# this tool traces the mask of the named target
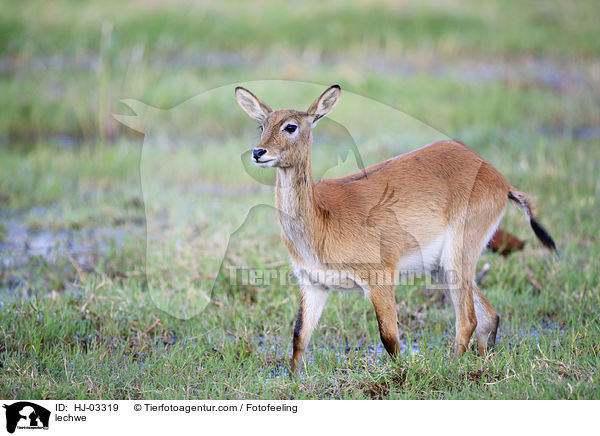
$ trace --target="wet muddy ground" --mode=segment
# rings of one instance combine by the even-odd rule
[[[53,229],[41,228],[37,225],[31,225],[24,221],[25,214],[4,212],[2,220],[2,233],[0,237],[0,293],[6,297],[13,295],[27,296],[36,286],[38,291],[65,290],[76,284],[81,274],[95,271],[102,259],[117,251],[123,246],[124,238],[134,235],[143,236],[143,227],[103,227],[71,229]],[[36,217],[36,223],[43,219],[47,211],[42,207],[32,212]],[[27,216],[33,215],[31,210]]]

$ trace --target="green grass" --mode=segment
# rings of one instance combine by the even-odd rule
[[[200,50],[276,50],[281,48],[326,50],[385,49],[396,50],[431,49],[449,53],[456,51],[477,52],[485,51],[494,54],[550,53],[560,55],[580,54],[592,57],[599,50],[595,22],[599,7],[595,1],[579,1],[575,4],[538,1],[523,3],[515,0],[484,5],[474,1],[452,2],[427,1],[411,4],[385,1],[325,4],[313,0],[287,8],[273,0],[266,0],[258,4],[235,2],[217,5],[156,2],[150,5],[135,1],[125,6],[115,1],[104,3],[82,3],[65,0],[56,3],[55,8],[41,8],[42,2],[30,2],[26,5],[9,1],[0,25],[3,35],[3,50],[12,53],[48,54],[54,52],[74,53],[103,50],[108,34],[114,45],[127,50],[143,43],[149,50],[171,54],[174,44],[185,54],[196,53]]]
[[[329,301],[310,350],[306,376],[291,380],[287,373],[291,331],[297,304],[297,290],[292,286],[255,287],[231,285],[226,272],[220,278],[206,310],[186,322],[162,312],[151,299],[144,280],[144,232],[124,242],[124,248],[97,254],[94,271],[79,273],[66,261],[61,267],[31,259],[25,272],[16,272],[29,286],[15,295],[5,294],[0,315],[2,329],[2,396],[38,398],[514,398],[598,398],[597,356],[600,324],[596,315],[599,299],[597,224],[588,216],[593,213],[597,148],[590,148],[588,154],[572,153],[573,148],[586,146],[585,142],[554,140],[552,147],[530,147],[524,156],[537,163],[533,174],[519,175],[519,169],[497,156],[499,167],[506,167],[506,176],[538,195],[545,222],[553,230],[564,257],[559,263],[538,246],[519,212],[509,211],[504,227],[527,239],[529,249],[505,259],[488,254],[481,260],[492,263],[492,270],[485,279],[483,289],[503,318],[499,347],[484,360],[470,353],[456,365],[448,363],[453,327],[452,306],[433,291],[424,291],[421,284],[397,289],[401,329],[405,339],[420,346],[418,354],[406,353],[395,363],[381,352],[375,318],[367,300],[356,294],[334,294]],[[108,195],[95,199],[96,203],[71,204],[90,215],[79,226],[92,226],[104,219],[102,204],[119,216],[127,209],[115,206],[123,191],[131,190],[134,183],[123,168],[139,148],[124,144],[120,148],[99,149],[82,154],[90,167],[104,157],[103,169],[114,178]],[[251,225],[235,236],[228,252],[228,264],[259,265],[287,257],[279,240],[276,219],[271,215],[259,240]],[[55,151],[52,159],[63,166],[61,191],[86,199],[86,190],[100,174],[81,165],[82,153]],[[21,160],[32,165],[47,154],[47,148],[39,147]],[[551,162],[562,162],[563,173],[544,163],[549,149],[553,151]],[[57,227],[60,219],[35,224],[33,229]],[[570,208],[560,207],[561,199],[567,198],[577,191],[579,201],[570,200]],[[499,154],[506,157],[524,152],[516,148]],[[540,292],[530,283],[531,276],[543,287]],[[60,197],[55,198],[54,208],[63,208]],[[65,281],[76,284],[62,291]],[[28,183],[26,176],[12,182]]]
[[[117,100],[131,96],[157,107],[169,107],[212,87],[254,79],[283,78],[328,84],[336,80],[346,88],[404,107],[406,99],[418,97],[427,109],[405,107],[412,114],[438,124],[435,104],[430,103],[429,78],[408,80],[397,75],[405,70],[433,72],[460,61],[464,83],[433,84],[448,87],[444,95],[449,99],[488,75],[480,64],[491,63],[518,77],[496,90],[492,98],[502,98],[505,91],[534,93],[539,86],[563,86],[560,75],[573,74],[587,87],[596,87],[597,71],[593,58],[600,48],[596,28],[598,5],[595,1],[564,2],[516,1],[482,4],[478,2],[440,2],[395,5],[385,0],[351,5],[327,5],[322,2],[304,2],[284,11],[271,0],[256,4],[242,2],[208,6],[156,3],[149,7],[141,3],[55,2],[52,8],[41,7],[39,2],[10,2],[4,7],[0,29],[7,68],[0,73],[0,102],[4,103],[0,118],[0,134],[10,142],[30,142],[59,134],[91,140],[113,141],[119,128],[110,115],[120,110]],[[597,103],[579,89],[580,98],[597,111]],[[528,79],[532,71],[541,74],[550,84]],[[393,85],[393,92],[380,89]],[[578,59],[575,65],[565,60]],[[399,90],[413,95],[406,97]]]
[[[0,317],[0,398],[229,398],[599,399],[600,297],[598,217],[600,146],[594,131],[600,124],[597,61],[599,39],[597,2],[522,2],[397,4],[381,1],[345,6],[319,2],[299,3],[285,13],[272,1],[204,6],[134,2],[124,5],[62,1],[41,10],[36,3],[8,2],[0,20],[0,50],[9,67],[0,73]],[[245,286],[232,284],[226,267],[240,265],[290,267],[272,208],[256,208],[233,238],[207,307],[187,321],[172,315],[195,309],[192,292],[177,300],[161,300],[160,287],[180,286],[181,271],[201,270],[220,258],[210,248],[229,236],[228,222],[243,219],[248,204],[272,204],[272,187],[249,181],[233,162],[213,156],[240,156],[258,140],[255,125],[239,108],[229,90],[213,92],[203,112],[197,100],[183,101],[219,86],[262,79],[283,79],[324,84],[340,83],[345,91],[335,113],[354,114],[369,143],[360,150],[367,164],[419,146],[440,133],[465,142],[493,164],[514,185],[536,197],[541,220],[555,238],[564,257],[559,262],[540,247],[519,210],[509,209],[502,227],[527,241],[526,249],[505,259],[488,253],[479,262],[492,264],[481,288],[503,318],[498,345],[485,359],[471,351],[456,363],[450,363],[454,322],[451,304],[421,283],[396,289],[402,342],[420,349],[392,361],[381,349],[374,312],[361,294],[332,293],[310,346],[305,374],[291,379],[287,370],[299,293],[293,285]],[[345,127],[324,119],[317,128],[313,159],[315,175],[335,165],[352,142]],[[178,236],[191,244],[159,250],[165,265],[154,269],[156,251],[146,252],[146,235],[188,208],[196,219]],[[145,137],[117,124],[111,114],[133,114],[123,99],[134,98],[154,107],[175,108],[153,119],[158,135]],[[259,82],[254,85],[272,106],[306,107],[316,97],[293,85],[272,89]],[[407,117],[376,119],[351,93],[385,103],[432,127],[428,129]],[[57,259],[14,246],[21,231],[27,241],[56,240]],[[141,144],[150,137],[165,145],[142,165],[149,178],[140,173]],[[217,192],[225,208],[205,208],[212,191]],[[270,180],[267,171],[253,176]]]

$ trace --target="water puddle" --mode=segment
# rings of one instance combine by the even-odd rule
[[[318,365],[318,360],[331,359],[333,366],[339,365],[339,362],[347,362],[350,354],[359,355],[360,365],[380,365],[387,359],[387,353],[380,342],[372,342],[366,343],[358,342],[352,345],[342,344],[333,347],[326,344],[309,347],[305,355],[306,367]],[[509,326],[501,329],[498,333],[497,344],[500,345],[504,344],[510,347],[514,347],[529,341],[538,341],[545,336],[549,335],[562,337],[565,331],[558,323],[554,322],[541,323],[539,328],[528,330],[522,329],[516,330]],[[281,379],[286,379],[290,377],[289,363],[291,358],[291,339],[289,345],[284,347],[272,345],[268,346],[257,345],[257,354],[274,354],[275,369],[271,366],[258,374],[265,383],[271,383]],[[401,354],[406,355],[418,355],[421,351],[421,347],[424,346],[431,351],[437,346],[426,342],[413,341],[411,347],[405,338],[400,340]],[[303,372],[299,377],[308,378],[307,374]],[[453,333],[447,331],[447,337],[452,337]],[[279,338],[275,341],[279,344]],[[343,365],[339,368],[347,367]]]
[[[320,344],[308,348],[305,354],[305,361],[307,367],[315,366],[319,360],[330,359],[333,365],[338,365],[338,362],[346,362],[350,354],[360,355],[360,364],[377,365],[387,358],[387,353],[380,342],[374,342],[364,343],[359,341],[351,345],[344,343],[333,346],[326,344]],[[260,345],[260,341],[257,342],[256,351],[259,354],[271,354],[275,363],[275,368],[271,367],[259,373],[265,383],[270,383],[282,379],[286,379],[290,377],[290,369],[289,365],[292,353],[291,340],[288,347],[272,345],[268,346]],[[420,352],[419,344],[415,340],[410,347],[408,342],[405,338],[400,340],[401,353],[414,355]],[[299,377],[307,377],[306,373],[302,373]]]
[[[13,293],[18,287],[26,287],[36,280],[44,280],[41,276],[46,274],[73,280],[75,273],[95,271],[99,257],[106,255],[112,250],[118,250],[123,244],[124,238],[132,232],[128,229],[112,227],[101,227],[77,229],[60,229],[56,230],[40,229],[30,229],[23,221],[23,217],[17,214],[5,215],[2,219],[2,233],[0,237],[0,293]],[[35,214],[43,217],[44,211]]]

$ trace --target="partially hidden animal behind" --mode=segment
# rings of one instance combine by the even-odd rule
[[[313,182],[311,170],[312,129],[336,106],[341,94],[340,86],[335,85],[328,88],[306,111],[290,110],[273,110],[249,91],[239,86],[235,91],[237,101],[247,114],[260,122],[261,138],[252,153],[253,162],[260,167],[276,167],[276,205],[284,243],[288,250],[300,285],[300,305],[293,335],[292,370],[297,370],[312,333],[320,317],[331,289],[362,289],[374,306],[383,345],[392,356],[400,351],[394,288],[399,273],[427,273],[449,294],[456,314],[454,360],[466,352],[471,336],[475,333],[480,355],[495,344],[499,321],[497,312],[479,290],[474,280],[477,260],[502,219],[508,200],[512,201],[523,210],[535,234],[546,247],[556,250],[555,242],[536,219],[532,203],[528,196],[511,185],[493,166],[464,144],[451,140],[435,142],[419,149],[384,161],[340,178]]]

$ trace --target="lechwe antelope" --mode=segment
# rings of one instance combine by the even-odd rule
[[[474,283],[476,263],[484,247],[496,230],[509,199],[523,209],[536,235],[547,248],[556,249],[553,239],[535,219],[532,203],[526,195],[509,184],[495,168],[462,143],[451,140],[436,142],[412,152],[395,157],[344,177],[313,182],[310,156],[313,127],[332,110],[340,99],[341,89],[336,85],[329,87],[306,111],[273,110],[249,91],[240,87],[236,88],[236,99],[249,116],[261,122],[261,141],[253,150],[252,160],[260,167],[277,167],[276,205],[282,230],[282,238],[290,253],[295,273],[300,281],[300,305],[293,336],[292,370],[297,369],[314,328],[320,317],[331,288],[358,288],[368,295],[375,309],[382,341],[389,354],[394,355],[400,350],[393,282],[380,277],[397,277],[398,271],[427,273],[445,288],[451,298],[456,313],[455,359],[464,354],[474,331],[477,339],[479,353],[484,354],[487,347],[494,345],[500,317]]]

